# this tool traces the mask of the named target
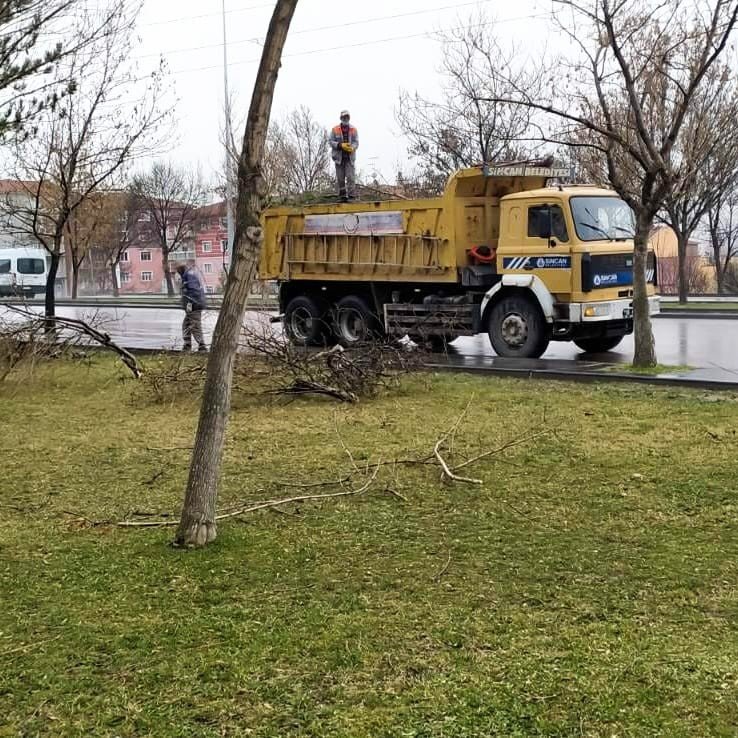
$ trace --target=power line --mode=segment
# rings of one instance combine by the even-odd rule
[[[139,24],[139,27],[147,27],[171,24],[211,17],[222,16],[222,11],[208,13],[192,16],[187,16],[183,17],[151,22],[143,24]],[[257,5],[247,6],[233,9],[225,11],[227,15],[274,7],[274,2]]]
[[[417,16],[449,10],[456,10],[467,7],[485,5],[495,1],[493,0],[474,0],[469,2],[395,14],[347,22],[343,23],[290,31],[289,37],[331,30],[335,30],[364,24]],[[179,48],[160,52],[135,56],[134,58],[141,59],[208,49],[221,47],[222,42],[198,46]],[[253,38],[229,41],[229,46],[253,43],[261,46],[262,40]]]
[[[427,37],[436,32],[431,30],[415,34],[408,34],[331,47],[307,50],[283,55],[283,58],[291,58],[311,55],[321,53],[364,47],[379,44]],[[487,22],[480,24],[463,25],[447,29],[445,31],[458,31],[523,20],[548,18],[547,14],[535,14],[519,17]],[[170,71],[169,75],[181,75],[220,69],[220,65],[209,65],[200,67]],[[255,64],[260,62],[260,57],[252,59],[230,62],[228,66]]]

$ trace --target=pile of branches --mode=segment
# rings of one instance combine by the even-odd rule
[[[0,322],[0,382],[22,365],[32,369],[38,361],[65,357],[82,358],[87,356],[87,350],[92,346],[97,345],[115,352],[136,378],[141,378],[142,370],[135,356],[125,349],[118,346],[103,329],[102,321],[87,321],[75,318],[59,317],[47,318],[26,307],[5,304],[7,315]]]
[[[236,379],[249,377],[254,371],[253,358],[257,358],[267,369],[264,375],[270,387],[265,391],[280,395],[320,395],[343,402],[356,403],[360,398],[373,396],[380,390],[395,386],[402,375],[419,370],[422,366],[424,357],[422,352],[412,351],[396,342],[378,340],[345,347],[339,345],[318,349],[296,346],[267,328],[245,330],[242,340],[242,357],[235,370]]]

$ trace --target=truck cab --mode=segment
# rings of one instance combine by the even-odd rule
[[[551,340],[573,340],[586,351],[605,351],[614,347],[632,328],[633,268],[633,245],[634,223],[632,211],[626,203],[610,190],[581,186],[542,188],[501,197],[500,210],[501,233],[496,248],[496,272],[500,277],[498,288],[490,297],[503,291],[506,286],[513,289],[524,284],[535,290],[535,282],[541,281],[539,302],[551,326]],[[649,305],[651,314],[658,312],[659,306],[655,292],[656,266],[653,252],[649,252],[646,279],[648,283]],[[483,303],[482,311],[489,309],[490,301],[488,297]],[[514,351],[515,337],[509,336]]]

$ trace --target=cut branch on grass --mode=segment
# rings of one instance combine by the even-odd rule
[[[19,362],[25,358],[41,355],[46,356],[59,355],[71,348],[83,345],[80,339],[84,337],[91,339],[95,343],[116,353],[138,380],[142,375],[142,369],[134,355],[114,342],[108,334],[85,320],[63,317],[56,318],[56,329],[66,329],[67,335],[60,331],[49,333],[46,319],[29,309],[15,305],[5,304],[6,310],[24,319],[22,323],[0,328],[0,339],[12,338],[17,348],[6,357],[6,371],[0,378],[4,378]]]
[[[455,473],[480,461],[491,458],[507,450],[535,440],[550,434],[554,435],[552,427],[533,431],[475,455],[456,465],[451,464],[441,453],[444,444],[455,437],[475,399],[473,395],[451,426],[436,442],[431,454],[416,458],[370,461],[360,466],[341,434],[337,414],[334,414],[334,425],[339,444],[350,463],[350,470],[334,479],[303,483],[290,481],[276,482],[279,486],[300,488],[305,490],[333,486],[343,488],[359,475],[365,480],[359,487],[321,494],[308,494],[250,502],[239,503],[223,509],[216,521],[230,519],[261,510],[279,508],[288,504],[361,495],[374,483],[381,469],[391,467],[391,477],[386,480],[382,491],[407,503],[409,499],[390,486],[397,481],[397,468],[401,466],[432,466],[441,469],[441,479],[455,482],[482,485],[484,480],[462,476]],[[118,528],[150,528],[174,526],[178,523],[173,517],[159,515],[157,520],[123,520],[116,523]],[[130,513],[137,517],[153,517],[150,513],[142,514]]]

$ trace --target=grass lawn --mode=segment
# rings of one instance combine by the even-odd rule
[[[247,396],[236,400],[227,449],[221,505],[297,494],[277,480],[316,481],[337,478],[351,467],[336,434],[336,423],[358,463],[426,454],[474,396],[455,441],[456,460],[522,435],[543,421],[557,431],[464,470],[484,479],[484,485],[441,484],[436,466],[383,467],[373,487],[363,495],[261,512],[222,523],[214,546],[190,552],[170,548],[172,530],[91,527],[81,519],[117,521],[135,511],[176,512],[185,482],[188,454],[196,419],[196,399],[187,395],[158,404],[109,360],[100,356],[91,365],[58,363],[0,385],[0,431],[4,440],[0,535],[0,736],[475,738],[486,736],[733,736],[738,734],[738,406],[736,396],[615,385],[583,385],[430,374],[405,379],[393,393],[350,407],[305,398],[288,404]]]
[[[661,307],[662,311],[677,310],[681,311],[685,310],[720,311],[733,311],[738,310],[738,302],[696,302],[690,301],[686,303],[670,302],[662,302]]]

